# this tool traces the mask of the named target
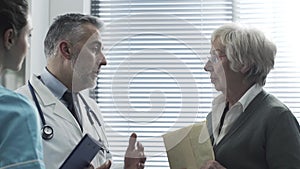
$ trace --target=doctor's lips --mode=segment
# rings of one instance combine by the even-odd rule
[[[93,72],[93,73],[98,75],[100,72],[101,67],[102,65],[106,65],[106,61],[102,62],[101,60],[100,63],[98,65],[97,69],[91,72]]]
[[[100,69],[93,71],[93,74],[98,75],[100,73]]]
[[[98,70],[94,70],[93,73],[98,74],[100,73],[101,65],[100,63],[97,69]]]

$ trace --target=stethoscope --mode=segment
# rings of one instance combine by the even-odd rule
[[[49,125],[46,124],[46,119],[45,121],[44,115],[42,111],[38,101],[32,85],[31,85],[30,81],[28,81],[28,85],[32,96],[39,113],[39,115],[41,119],[42,124],[41,133],[43,139],[46,140],[50,140],[53,138],[54,132],[53,128]],[[95,126],[94,127],[94,122],[93,118],[94,118],[101,129],[102,130],[104,129],[101,127],[101,123],[99,119],[97,117],[95,113],[90,107],[82,95],[79,92],[79,96],[83,102],[84,103],[88,118],[91,124],[93,125],[96,132],[99,138],[99,139],[100,144],[102,144],[102,149],[103,153],[105,151],[109,156],[109,158],[111,158],[110,155],[111,156],[109,151],[107,147],[109,146],[105,146]],[[91,116],[92,113],[93,119]],[[105,132],[103,131],[102,131],[103,133]],[[106,141],[107,143],[107,138]]]
[[[37,98],[32,85],[31,84],[29,80],[28,82],[29,88],[34,101],[38,110],[40,118],[41,118],[42,126],[41,131],[42,135],[41,133],[43,139],[45,140],[49,140],[53,138],[54,132],[53,128],[51,126],[47,125],[42,111],[37,99]]]

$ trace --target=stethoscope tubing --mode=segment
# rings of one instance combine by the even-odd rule
[[[37,98],[33,87],[29,80],[28,81],[28,85],[32,96],[39,113],[40,118],[43,126],[42,127],[42,135],[43,139],[48,140],[52,139],[53,135],[54,135],[54,131],[51,126],[47,125],[46,122],[44,115]],[[94,125],[94,121],[91,116],[91,114],[98,124],[101,129],[102,133],[103,131],[102,126],[94,111],[90,108],[88,104],[82,95],[79,92],[79,96],[83,102],[85,106],[90,123],[95,127]],[[103,145],[103,150],[105,150],[108,154],[110,153],[107,147],[102,143],[100,135],[99,136],[98,132],[96,128],[95,129],[99,138],[99,140]],[[107,138],[106,141],[107,143]],[[105,135],[104,136],[105,138]]]
[[[30,91],[34,101],[39,113],[40,119],[41,117],[42,124],[43,126],[46,125],[46,122],[42,111],[36,96],[32,85],[31,84],[29,80],[28,79],[28,83]]]
[[[93,117],[97,122],[100,128],[102,126],[101,123],[97,117],[95,113],[88,105],[88,104],[82,95],[79,93],[79,95],[85,106],[89,120],[90,121],[92,125],[94,125],[94,121],[91,116],[90,113],[94,116]]]

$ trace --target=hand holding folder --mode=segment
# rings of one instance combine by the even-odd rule
[[[197,123],[175,131],[170,132],[162,136],[164,140],[165,145],[170,166],[171,169],[184,169],[182,168],[191,169],[198,169],[202,166],[209,160],[214,160],[214,155],[213,150],[208,132],[205,121]]]

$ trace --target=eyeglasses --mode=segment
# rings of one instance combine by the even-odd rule
[[[214,64],[219,62],[221,57],[226,57],[226,55],[218,55],[218,53],[217,52],[222,50],[218,49],[211,49],[210,54],[210,56],[208,56],[208,60],[212,63]]]

